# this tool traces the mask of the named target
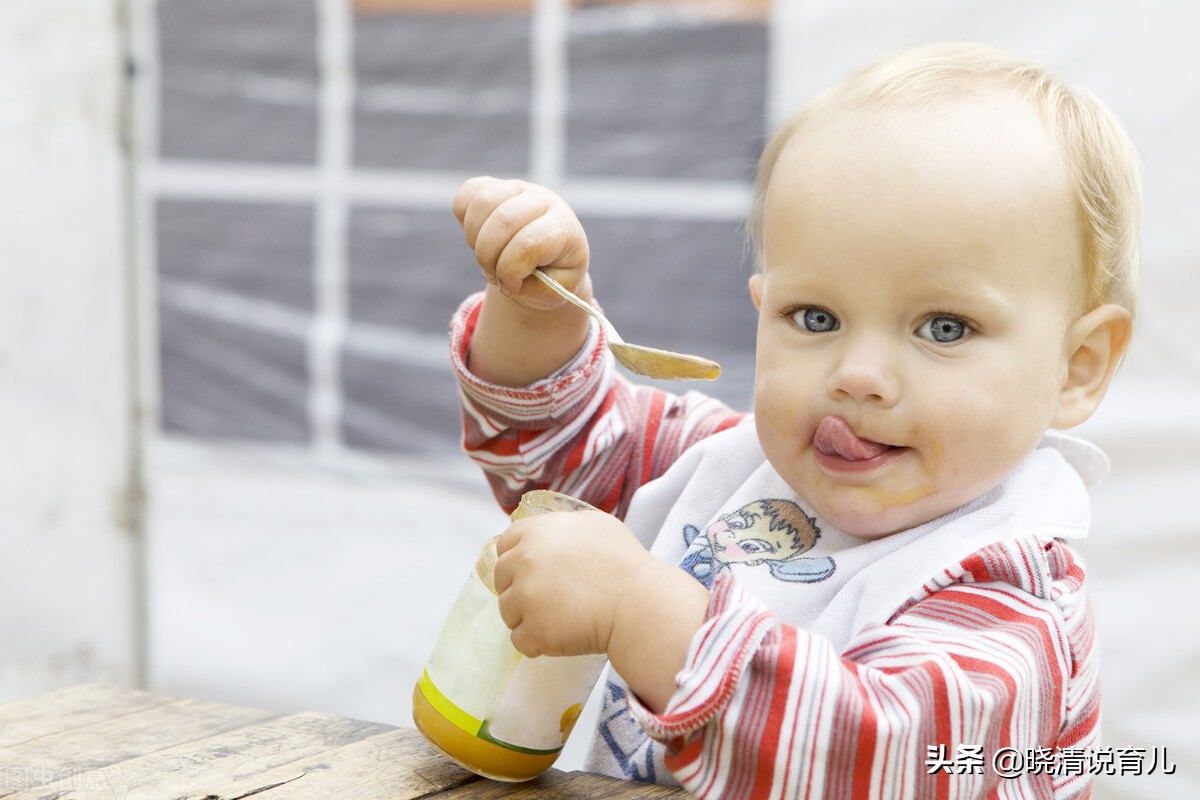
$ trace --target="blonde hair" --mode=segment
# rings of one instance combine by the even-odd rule
[[[989,46],[970,43],[936,43],[901,50],[857,72],[815,98],[773,133],[759,159],[747,231],[757,262],[762,263],[764,205],[767,189],[779,156],[796,133],[835,114],[856,109],[927,105],[989,87],[1008,88],[1036,109],[1050,137],[1058,144],[1082,219],[1088,310],[1106,303],[1116,303],[1136,313],[1141,215],[1141,186],[1139,161],[1126,132],[1111,111],[1090,92],[1064,83],[1038,65]]]

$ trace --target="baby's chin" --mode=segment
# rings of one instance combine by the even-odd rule
[[[785,478],[792,489],[824,522],[849,535],[866,540],[875,540],[923,525],[944,516],[990,492],[1006,478],[1010,471],[999,474],[957,474],[952,476],[932,470],[917,469],[918,475],[909,475],[907,480],[884,479],[856,484],[830,478],[818,470],[796,470]]]
[[[878,539],[927,524],[976,501],[995,489],[999,482],[985,482],[978,487],[963,485],[951,487],[928,485],[923,493],[915,492],[907,497],[890,497],[891,502],[876,502],[879,498],[866,497],[866,502],[830,502],[834,498],[820,497],[808,502],[819,517],[846,534],[866,540]],[[798,492],[799,496],[805,497],[804,492]]]
[[[819,517],[846,534],[865,540],[874,540],[917,527],[948,513],[953,507],[942,508],[943,504],[927,502],[915,502],[910,504],[890,505],[883,507],[853,507],[842,504],[833,504],[828,508],[819,502],[811,504]],[[927,501],[932,498],[921,498]]]

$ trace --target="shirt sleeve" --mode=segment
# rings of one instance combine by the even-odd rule
[[[633,384],[617,371],[598,324],[592,323],[587,341],[573,359],[556,373],[527,387],[502,387],[479,379],[465,367],[482,299],[480,293],[463,302],[451,323],[451,359],[459,384],[463,421],[463,446],[468,455],[483,469],[501,506],[510,513],[525,491],[542,487],[564,492],[623,518],[635,489],[662,474],[690,445],[742,421],[746,416],[697,391],[676,395],[652,387]]]
[[[1061,543],[1038,541],[989,547],[961,563],[954,582],[912,603],[887,624],[868,627],[839,652],[824,638],[780,623],[726,573],[717,579],[705,624],[695,637],[669,706],[656,716],[630,695],[630,712],[649,734],[666,745],[665,764],[688,791],[701,798],[781,797],[792,798],[992,797],[1003,782],[1006,797],[1069,798],[1089,796],[1091,779],[1084,769],[1066,769],[1056,754],[1081,752],[1095,744],[1099,711],[1091,613],[1081,593],[1082,572]],[[1013,585],[1014,569],[1030,575],[1030,586]],[[1043,595],[1028,591],[1048,578]]]

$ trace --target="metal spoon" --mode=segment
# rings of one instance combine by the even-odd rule
[[[625,342],[603,314],[568,290],[540,268],[533,272],[547,287],[597,320],[604,330],[607,344],[617,361],[633,372],[655,379],[674,380],[714,379],[719,376],[721,369],[718,363],[703,357],[657,349]]]

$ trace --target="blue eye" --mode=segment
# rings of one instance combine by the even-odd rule
[[[951,343],[959,341],[966,337],[971,331],[969,325],[963,320],[956,317],[944,315],[937,315],[929,318],[920,325],[916,332],[919,337],[938,343]]]
[[[808,332],[817,333],[831,332],[839,327],[838,319],[831,313],[823,309],[815,307],[807,307],[793,312],[793,317],[799,326]]]

